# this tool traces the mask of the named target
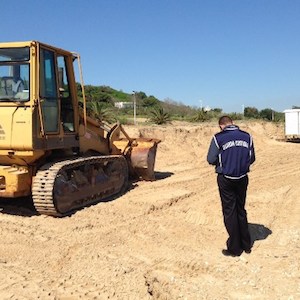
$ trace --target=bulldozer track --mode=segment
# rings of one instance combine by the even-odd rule
[[[84,157],[46,164],[38,171],[33,181],[32,188],[32,196],[34,205],[38,213],[59,217],[70,214],[76,210],[124,192],[128,184],[128,167],[125,157],[118,155],[111,155],[107,156],[102,156]]]

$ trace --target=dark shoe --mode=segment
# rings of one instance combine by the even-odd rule
[[[250,254],[252,250],[250,249],[245,249],[244,252],[248,254]]]
[[[237,254],[230,251],[226,249],[224,249],[223,248],[222,253],[224,256],[228,256],[235,257],[240,256],[240,254]]]

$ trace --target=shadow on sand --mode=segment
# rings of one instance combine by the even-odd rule
[[[32,197],[28,196],[28,197],[17,198],[11,199],[4,198],[0,199],[0,213],[25,217],[29,217],[36,216],[40,215],[36,210],[33,203]],[[58,218],[65,217],[69,217],[73,215],[77,212],[86,208],[91,207],[98,204],[102,202],[110,202],[115,200],[127,191],[121,193],[117,195],[113,195],[109,197],[87,204],[82,207],[74,209],[58,217]],[[129,186],[128,190],[132,188]]]
[[[38,214],[34,207],[33,202],[31,197],[21,197],[19,198],[0,198],[0,212],[6,214],[22,216],[27,217],[38,215]]]
[[[0,213],[19,216],[30,217],[39,215],[34,206],[33,202],[32,197],[22,197],[20,198],[0,198]],[[116,195],[94,202],[96,203],[89,204],[81,208],[74,210],[63,216],[70,216],[84,208],[95,205],[102,202],[108,202],[113,201],[120,197],[122,194],[126,194],[127,191],[134,189],[137,185],[135,181],[129,181],[127,189],[120,193]],[[167,178],[175,174],[171,172],[155,172],[155,180],[162,180]]]
[[[267,238],[271,233],[272,235],[272,231],[268,228],[261,224],[257,224],[249,223],[249,230],[252,242],[253,245],[255,241],[259,240],[263,240]]]
[[[156,180],[160,180],[165,179],[175,174],[171,172],[155,172],[155,178]]]

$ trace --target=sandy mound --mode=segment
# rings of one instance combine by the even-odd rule
[[[3,211],[0,217],[2,242],[0,248],[0,299],[180,299],[300,299],[299,257],[300,223],[299,183],[300,145],[278,141],[283,138],[283,126],[260,122],[241,122],[240,127],[252,133],[256,149],[257,161],[251,170],[247,206],[251,233],[254,244],[252,253],[235,258],[224,257],[221,253],[227,237],[223,224],[219,197],[213,168],[206,163],[207,150],[213,133],[219,129],[213,124],[192,124],[176,123],[166,126],[141,126],[125,128],[132,135],[159,137],[162,141],[158,148],[156,169],[157,182],[135,182],[126,194],[111,202],[101,203],[81,210],[70,217],[61,219],[36,215],[30,206],[22,202],[0,202]]]

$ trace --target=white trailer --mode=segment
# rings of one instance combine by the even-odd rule
[[[300,109],[286,109],[288,110],[284,110],[285,116],[285,137],[287,141],[300,141]]]

